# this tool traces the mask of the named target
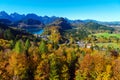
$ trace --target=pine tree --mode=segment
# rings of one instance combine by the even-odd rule
[[[86,76],[82,75],[80,72],[80,70],[77,70],[75,73],[75,80],[86,80]]]
[[[30,41],[28,38],[25,43],[25,50],[28,50],[30,47],[31,46]]]
[[[14,50],[16,53],[20,53],[24,52],[24,48],[23,44],[21,40],[20,40],[16,42]]]
[[[10,46],[12,50],[13,49],[15,45],[15,41],[11,40],[10,42]]]
[[[69,80],[70,78],[68,66],[65,64],[63,64],[61,68],[61,78],[60,76],[61,80]]]
[[[48,51],[48,49],[46,45],[45,41],[42,41],[40,44],[39,48],[39,52],[42,53],[47,53]]]
[[[14,39],[14,36],[10,30],[11,29],[8,29],[4,31],[4,38],[9,40]]]
[[[51,54],[50,59],[50,67],[49,80],[60,80],[59,71],[59,62],[58,64],[57,59],[55,55],[53,54]]]

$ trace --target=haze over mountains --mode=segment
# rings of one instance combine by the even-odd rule
[[[49,23],[58,18],[60,17],[51,16],[53,17],[44,16],[44,17],[36,15],[36,14],[31,13],[26,15],[22,14],[22,15],[15,12],[16,13],[11,13],[10,15],[4,11],[1,11],[0,14],[0,19],[7,19],[14,22],[22,20],[33,19],[38,20],[44,23],[45,24]]]
[[[23,20],[21,21],[30,19],[37,20],[38,20],[37,22],[40,23],[38,22],[39,20],[41,23],[45,24],[48,24],[53,22],[58,19],[62,17],[51,16],[53,17],[43,16],[39,16],[33,13],[25,14],[27,15],[23,14],[19,14],[15,12],[16,13],[13,13],[9,14],[4,11],[1,11],[0,14],[0,19],[5,19],[5,22],[9,23],[12,22],[17,22]],[[104,25],[115,27],[119,27],[120,25],[120,21],[107,22],[103,22],[89,19],[85,20],[71,20],[67,18],[63,18],[66,20],[70,23],[75,24],[85,23],[89,22],[93,22],[98,23]],[[0,21],[4,21],[2,20],[0,20]]]

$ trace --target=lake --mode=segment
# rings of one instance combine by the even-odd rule
[[[39,28],[27,28],[26,31],[33,34],[38,34],[39,35],[43,33],[45,31],[43,29]]]
[[[39,35],[43,33],[44,31],[45,30],[41,29],[38,31],[33,32],[33,34],[38,34]]]

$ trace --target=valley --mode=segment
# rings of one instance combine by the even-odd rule
[[[9,15],[5,12],[0,12],[0,25],[0,76],[0,80],[119,80],[120,78],[119,69],[120,71],[120,28],[118,27],[112,27],[105,22],[103,23],[98,21],[90,20],[71,20],[61,17],[50,17],[46,16],[42,17],[35,14],[19,15],[21,14],[16,13]],[[113,21],[111,25],[116,24]]]

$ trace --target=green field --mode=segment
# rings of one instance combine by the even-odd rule
[[[100,47],[107,47],[105,48],[110,47],[111,47],[115,49],[120,48],[120,44],[114,43],[97,43],[96,45]]]
[[[115,34],[105,33],[96,33],[98,34],[93,34],[94,36],[99,37],[109,38],[112,37],[120,38],[120,34],[117,34],[113,33]]]
[[[117,43],[117,40],[120,41],[120,34],[110,33],[99,33],[95,34],[89,35],[89,37],[94,38],[93,36],[95,36],[96,37],[98,41],[94,43],[98,46],[101,47],[106,47],[104,48],[110,47],[115,49],[120,48],[120,45],[118,41]],[[100,39],[101,39],[101,40],[100,41]],[[110,40],[111,40],[111,41],[110,42]]]

